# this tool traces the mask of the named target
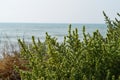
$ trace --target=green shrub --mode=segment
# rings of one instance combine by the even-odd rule
[[[35,40],[34,35],[32,38],[32,43],[28,45],[23,41],[19,39],[19,41],[21,48],[20,53],[23,59],[24,59],[28,60],[28,64],[24,65],[29,69],[28,71],[20,70],[19,69],[22,80],[116,80],[114,79],[120,80],[120,21],[116,19],[114,20],[116,21],[111,21],[106,15],[103,11],[103,13],[106,19],[106,23],[108,27],[106,38],[103,37],[98,30],[94,32],[93,31],[93,35],[86,34],[85,31],[85,27],[83,27],[83,35],[84,37],[82,42],[79,38],[78,31],[77,29],[76,29],[72,31],[71,29],[71,25],[69,25],[69,28],[68,35],[64,37],[64,41],[61,43],[57,42],[57,39],[54,37],[52,37],[46,33],[46,39],[44,42],[40,42],[40,40],[36,41]],[[118,16],[120,16],[119,13]]]

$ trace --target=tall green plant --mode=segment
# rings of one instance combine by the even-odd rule
[[[44,42],[40,42],[40,40],[36,41],[35,40],[34,35],[32,38],[32,43],[28,45],[23,41],[19,39],[19,42],[21,46],[21,55],[24,59],[28,60],[28,64],[24,65],[30,70],[26,71],[20,70],[19,69],[22,80],[113,80],[117,79],[120,80],[120,64],[119,66],[120,60],[120,36],[119,38],[120,30],[120,21],[116,19],[114,20],[116,21],[111,21],[106,15],[103,11],[106,21],[106,23],[108,27],[108,31],[105,39],[104,37],[103,37],[97,29],[94,33],[93,31],[93,35],[86,34],[85,27],[83,27],[83,40],[82,42],[79,38],[78,29],[76,29],[72,31],[71,29],[71,25],[69,25],[68,35],[64,37],[64,41],[60,43],[58,41],[57,43],[57,38],[53,37],[52,37],[46,33],[46,39]]]

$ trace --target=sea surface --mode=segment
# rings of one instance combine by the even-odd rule
[[[64,36],[66,36],[68,32],[68,28],[69,24],[50,23],[0,23],[0,49],[4,47],[4,45],[6,45],[10,43],[17,44],[18,41],[17,41],[20,37],[20,39],[24,39],[27,42],[31,42],[31,37],[34,36],[35,36],[36,40],[38,38],[40,38],[40,40],[44,42],[45,38],[46,32],[53,37],[57,37],[57,38],[59,42],[62,42],[64,38]],[[82,33],[83,26],[87,27],[86,28],[86,33],[90,33],[92,35],[93,32],[97,30],[99,30],[101,34],[105,37],[107,30],[107,28],[105,24],[70,24],[72,25],[72,29],[78,28],[79,36],[82,41],[83,36]]]

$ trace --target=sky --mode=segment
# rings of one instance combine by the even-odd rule
[[[116,13],[120,12],[120,0],[0,0],[0,23],[5,22],[13,22],[22,23],[20,22],[29,23],[104,23],[104,19],[105,20],[102,12],[105,11],[108,16],[112,19],[114,19],[116,16],[117,18]]]

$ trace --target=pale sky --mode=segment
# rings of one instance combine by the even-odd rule
[[[103,9],[109,17],[112,18],[116,17],[116,13],[119,12],[120,14],[120,0],[0,0],[0,23],[3,22],[22,22],[29,23],[27,22],[40,23],[104,23],[104,17],[102,13]]]

